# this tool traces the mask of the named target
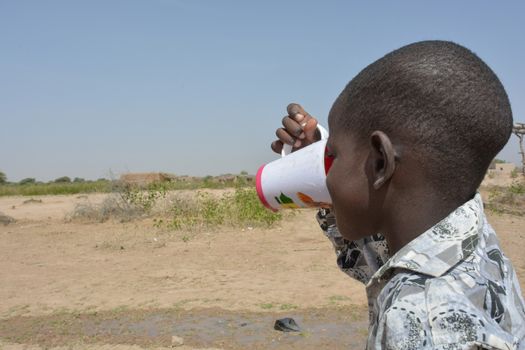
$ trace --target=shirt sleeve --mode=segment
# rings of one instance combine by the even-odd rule
[[[336,253],[338,266],[344,272],[351,277],[365,284],[369,281],[372,276],[389,258],[386,241],[382,235],[378,234],[354,241],[347,240],[342,236],[338,230],[334,214],[328,209],[320,209],[317,215],[317,220],[326,237],[330,240],[334,247]]]

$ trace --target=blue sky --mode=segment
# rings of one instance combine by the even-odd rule
[[[411,42],[428,39],[452,40],[470,48],[491,66],[506,87],[513,107],[515,121],[525,121],[525,1],[447,1],[271,1],[129,0],[49,1],[0,0],[0,168],[12,182],[30,176],[45,181],[66,175],[94,179],[128,171],[162,171],[178,174],[203,175],[247,171],[254,173],[259,165],[275,158],[269,147],[289,101],[300,102],[324,124],[332,102],[349,80],[368,64],[392,50]],[[514,136],[499,157],[518,163],[517,140]]]

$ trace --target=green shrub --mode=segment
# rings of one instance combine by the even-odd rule
[[[116,183],[120,184],[117,191],[120,195],[123,200],[129,204],[135,206],[139,207],[145,212],[149,213],[157,201],[162,198],[165,198],[166,194],[166,186],[161,183],[154,183],[150,185],[144,189],[140,187],[124,184]]]
[[[507,187],[492,187],[489,192],[489,196],[486,205],[487,209],[497,213],[505,213],[517,215],[521,215],[525,214],[525,182],[516,181]]]
[[[21,185],[33,184],[37,181],[36,180],[35,178],[26,178],[22,179],[19,183]]]
[[[268,227],[282,219],[282,214],[278,212],[276,213],[270,211],[261,204],[257,196],[255,189],[238,187],[233,193],[225,193],[219,196],[214,196],[212,193],[200,192],[194,197],[179,198],[175,199],[172,209],[172,218],[168,226],[173,229],[184,229],[191,230],[195,229],[212,228],[226,225],[235,227],[258,226]]]
[[[70,183],[71,181],[70,177],[66,176],[61,176],[63,177],[60,177],[54,180],[55,183]]]

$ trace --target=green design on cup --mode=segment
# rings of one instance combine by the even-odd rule
[[[281,195],[278,197],[274,197],[277,202],[284,208],[290,208],[292,209],[299,208],[299,207],[292,199],[281,192]]]
[[[279,197],[275,197],[276,201],[280,204],[292,204],[294,203],[292,199],[286,196],[286,195],[281,192],[280,196]]]

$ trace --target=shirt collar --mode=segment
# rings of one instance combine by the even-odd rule
[[[397,252],[372,276],[372,280],[381,278],[387,271],[397,268],[405,269],[435,277],[439,277],[459,262],[468,256],[476,249],[478,242],[478,232],[483,223],[483,205],[481,197],[478,192],[475,197],[456,209],[444,219],[411,241]]]

